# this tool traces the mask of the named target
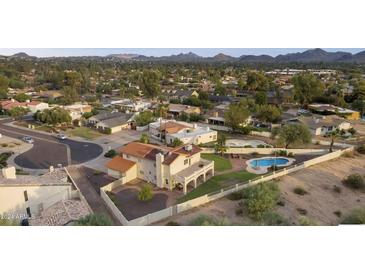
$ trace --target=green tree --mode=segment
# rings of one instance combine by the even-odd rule
[[[215,152],[221,154],[222,157],[223,155],[227,150],[226,141],[226,135],[224,134],[219,134],[217,140],[217,141],[215,145]]]
[[[24,93],[19,93],[20,94],[16,94],[14,97],[14,99],[20,102],[26,102],[27,100],[31,100],[31,96],[28,95]]]
[[[64,95],[63,100],[66,105],[69,105],[74,103],[79,100],[79,95],[74,87],[69,86],[65,86],[62,90]]]
[[[152,188],[150,184],[144,184],[141,188],[141,189],[138,194],[138,200],[143,201],[148,201],[152,199],[153,197],[153,193]]]
[[[0,90],[4,91],[5,90],[6,92],[9,86],[9,79],[7,77],[0,75]]]
[[[250,115],[250,113],[247,107],[240,103],[236,104],[230,104],[229,109],[226,111],[225,116],[225,124],[233,130],[231,131],[237,131],[246,121]]]
[[[275,122],[279,121],[282,113],[281,109],[275,106],[271,105],[259,105],[258,107],[257,105],[257,110],[256,117],[260,120],[264,122]]]
[[[0,100],[7,99],[8,98],[8,94],[6,90],[5,89],[3,90],[0,89]]]
[[[251,91],[267,91],[269,88],[269,83],[268,79],[263,73],[259,72],[252,71],[248,71],[247,73],[246,88]]]
[[[28,108],[20,107],[15,107],[8,111],[8,112],[10,116],[16,118],[14,119],[19,119],[21,117],[25,115],[29,112],[29,109]]]
[[[295,145],[307,144],[311,142],[311,133],[307,126],[306,126],[302,124],[289,124],[284,126],[279,130],[278,137],[278,144],[284,144],[286,149],[287,148],[291,145],[297,144]]]
[[[72,120],[72,119],[68,111],[64,109],[60,108],[55,108],[51,109],[46,109],[42,111],[37,111],[34,115],[34,119],[35,119],[43,123],[54,125],[65,123],[70,124]]]
[[[140,82],[140,86],[143,92],[143,93],[146,97],[153,98],[157,97],[160,93],[161,90],[160,85],[160,75],[158,72],[151,70],[145,70],[142,74]]]
[[[279,189],[276,183],[270,182],[265,182],[248,188],[244,190],[244,197],[245,199],[243,205],[247,210],[248,214],[255,220],[262,220],[265,215],[273,209],[276,205],[279,199],[280,193]]]
[[[262,91],[260,91],[255,94],[255,103],[259,105],[266,105],[267,103],[267,96],[266,92]]]
[[[183,145],[184,144],[180,139],[176,138],[173,140],[172,146],[174,147],[178,147]]]
[[[148,144],[150,140],[149,141],[149,136],[145,133],[143,133],[140,138],[140,142],[146,144]]]
[[[112,224],[111,220],[107,217],[105,215],[97,214],[90,214],[80,219],[74,224],[77,226],[111,226]]]
[[[312,74],[308,73],[303,73],[305,74],[300,74],[293,77],[292,81],[294,85],[294,96],[295,100],[304,105],[311,103],[315,97],[318,97],[323,95],[324,87],[323,83],[316,77]]]
[[[335,140],[340,134],[340,130],[338,129],[335,130],[330,133],[331,140],[330,145],[329,152],[333,152],[333,147]]]
[[[135,121],[137,125],[138,126],[145,126],[153,122],[154,121],[153,114],[151,111],[144,111],[140,113],[135,117]]]

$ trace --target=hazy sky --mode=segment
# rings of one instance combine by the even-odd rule
[[[39,57],[62,56],[104,56],[109,54],[122,53],[132,53],[150,56],[162,56],[174,54],[193,52],[201,56],[207,57],[208,56],[213,56],[219,53],[223,53],[237,57],[237,56],[253,54],[254,55],[267,54],[273,56],[289,53],[300,52],[307,50],[306,48],[11,48],[13,49],[5,48],[0,48],[0,55],[11,55],[18,52],[25,52],[30,55]],[[328,51],[344,51],[354,53],[360,52],[365,49],[351,48],[324,48]]]

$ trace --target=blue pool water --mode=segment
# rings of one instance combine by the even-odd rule
[[[287,164],[289,161],[288,159],[282,158],[267,158],[265,159],[252,160],[250,163],[250,165],[253,167],[269,167],[275,165],[277,165],[278,166]]]

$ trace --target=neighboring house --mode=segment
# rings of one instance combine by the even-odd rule
[[[302,123],[308,126],[308,127],[313,135],[318,136],[322,136],[332,132],[338,129],[339,130],[348,130],[352,127],[351,123],[347,121],[342,118],[335,115],[323,116],[315,115],[317,116],[309,116],[311,117],[301,116],[292,120],[288,120],[287,123]]]
[[[168,113],[174,117],[178,117],[182,113],[184,113],[188,115],[193,114],[200,114],[201,112],[200,108],[198,107],[186,105],[178,104],[169,104],[168,109]]]
[[[183,188],[185,194],[189,185],[196,187],[198,183],[205,182],[208,177],[214,175],[214,162],[202,159],[200,156],[202,149],[194,145],[186,145],[182,147],[174,148],[149,144],[145,144],[136,142],[131,142],[123,147],[120,151],[121,155],[114,158],[107,163],[108,174],[121,180],[123,184],[130,182],[136,179],[140,179],[153,184],[161,188],[166,188],[171,190],[179,185]]]
[[[212,95],[208,95],[208,100],[214,103],[231,103],[235,101],[234,97],[228,96],[218,95],[214,95],[210,94]]]
[[[149,132],[152,137],[161,141],[165,141],[169,146],[173,143],[175,139],[179,139],[185,144],[193,144],[197,145],[210,142],[217,140],[217,131],[212,130],[208,127],[201,127],[196,124],[192,124],[173,120],[162,120],[160,117],[159,121],[154,122],[149,124]]]
[[[206,122],[209,124],[214,125],[225,126],[225,117],[224,119],[225,113],[229,108],[230,103],[225,103],[215,106],[211,111],[210,110],[206,116]]]
[[[129,100],[123,103],[117,104],[121,109],[127,112],[139,112],[147,110],[152,106],[152,103],[149,101],[142,101],[144,100],[134,101]]]
[[[68,111],[73,121],[81,118],[84,113],[91,112],[93,107],[87,104],[72,104],[74,105],[70,105],[62,106],[60,107]]]
[[[308,109],[314,113],[317,113],[323,115],[337,115],[349,120],[356,120],[360,119],[360,112],[349,109],[343,108],[328,104],[310,104],[309,106],[308,104]]]
[[[39,92],[39,96],[40,98],[44,98],[52,100],[63,97],[63,95],[60,91],[56,90],[48,90],[46,91],[41,91]]]
[[[33,113],[37,112],[38,110],[41,111],[45,109],[48,109],[49,107],[48,103],[41,102],[37,101],[33,101],[19,102],[18,101],[14,99],[9,99],[11,100],[5,100],[0,102],[1,108],[4,110],[8,111],[14,108],[19,107],[27,108]]]
[[[133,121],[134,114],[117,112],[102,112],[88,119],[87,124],[87,125],[95,128],[101,131],[105,132],[109,131],[109,133],[113,133],[118,132],[124,129],[130,129]]]
[[[23,219],[29,217],[36,217],[40,216],[43,210],[62,200],[68,200],[74,197],[77,193],[76,189],[69,178],[64,168],[57,169],[53,170],[51,167],[50,172],[40,176],[34,176],[28,175],[22,176],[16,175],[15,167],[2,168],[2,177],[0,174],[0,215],[9,214],[18,214],[24,216]]]
[[[168,96],[172,99],[180,99],[178,100],[182,101],[191,97],[195,97],[197,98],[199,97],[199,93],[197,91],[193,90],[178,90]]]

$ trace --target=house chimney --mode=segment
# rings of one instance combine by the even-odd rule
[[[54,171],[54,167],[51,165],[49,168],[49,172],[52,173]]]
[[[5,179],[16,179],[16,170],[14,166],[10,166],[12,167],[8,167],[2,168],[2,174]]]
[[[189,144],[185,146],[184,149],[189,152],[192,151],[192,146],[193,145]]]
[[[198,127],[196,123],[194,123],[193,126],[194,130],[195,129]]]

